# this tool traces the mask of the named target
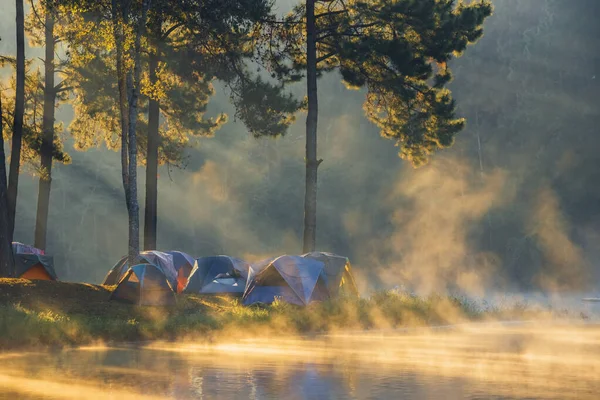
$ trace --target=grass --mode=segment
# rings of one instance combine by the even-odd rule
[[[107,300],[114,287],[78,283],[0,279],[0,350],[7,350],[86,345],[102,343],[161,340],[218,341],[222,336],[231,339],[256,335],[309,334],[350,330],[380,329],[408,326],[423,326],[482,320],[489,318],[526,318],[532,311],[527,305],[519,304],[501,309],[484,306],[462,297],[434,295],[425,298],[394,291],[377,292],[368,299],[342,298],[305,307],[299,307],[277,301],[269,306],[242,306],[238,299],[218,296],[205,297],[192,295],[178,296],[176,305],[169,307],[140,307]]]

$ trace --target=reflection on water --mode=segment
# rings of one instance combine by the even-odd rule
[[[198,345],[154,345],[143,348],[92,348],[40,354],[0,354],[0,399],[9,399],[281,399],[480,399],[485,398],[596,399],[600,390],[600,325],[472,324],[455,329],[367,334],[333,335],[309,339],[271,338],[210,346]]]

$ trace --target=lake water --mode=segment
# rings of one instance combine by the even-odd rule
[[[517,324],[472,324],[444,329],[342,334],[300,339],[271,337],[263,340],[233,340],[212,346],[188,344],[154,344],[141,348],[88,348],[49,353],[15,354],[0,354],[0,399],[7,399],[289,399],[596,399],[600,398],[600,326],[596,324],[568,323],[521,323]]]

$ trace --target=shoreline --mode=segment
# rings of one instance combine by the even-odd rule
[[[522,324],[529,319],[556,319],[586,320],[582,315],[565,315],[564,311],[535,307],[518,303],[500,308],[476,302],[468,298],[445,295],[433,295],[424,297],[393,291],[376,292],[368,298],[342,298],[300,307],[278,302],[268,306],[243,306],[237,298],[221,296],[177,295],[177,305],[166,307],[136,306],[108,300],[112,287],[82,283],[46,281],[33,281],[22,279],[0,279],[0,354],[23,350],[57,351],[95,345],[110,346],[137,346],[159,341],[166,343],[190,342],[215,343],[225,337],[229,340],[241,340],[245,338],[293,336],[311,337],[359,332],[363,334],[380,334],[385,331],[396,333],[414,329],[436,330],[453,329],[464,323],[498,322],[512,320]]]

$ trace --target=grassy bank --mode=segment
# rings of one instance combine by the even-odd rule
[[[424,298],[393,292],[379,292],[367,299],[339,299],[302,308],[280,303],[265,307],[244,307],[235,299],[224,297],[178,296],[177,306],[168,307],[140,307],[107,300],[113,287],[75,283],[25,280],[21,279],[0,279],[0,350],[8,350],[118,342],[161,340],[215,341],[225,337],[230,340],[236,337],[259,335],[306,334],[350,330],[379,328],[383,329],[407,326],[423,326],[479,320],[490,318],[525,318],[530,311],[525,307],[516,305],[503,309],[484,307],[465,298],[446,296],[432,296]]]

